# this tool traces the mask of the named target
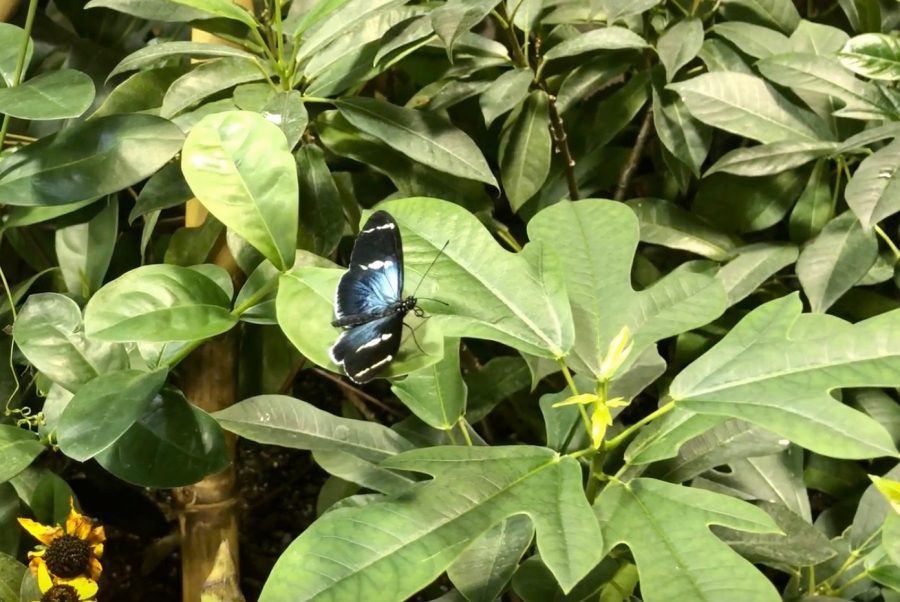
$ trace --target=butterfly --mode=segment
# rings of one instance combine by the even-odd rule
[[[351,379],[357,383],[366,383],[396,358],[400,345],[404,317],[411,311],[418,317],[424,317],[424,311],[418,306],[415,294],[402,299],[404,276],[403,255],[399,228],[391,215],[384,211],[376,211],[365,223],[353,247],[349,268],[340,279],[335,295],[335,319],[331,325],[345,328],[329,351],[334,364],[340,365]]]

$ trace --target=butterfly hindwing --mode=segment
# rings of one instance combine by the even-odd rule
[[[365,383],[373,378],[397,356],[401,340],[403,321],[403,313],[394,313],[353,327],[341,333],[330,351],[331,359],[337,364],[342,366],[349,377],[357,383]]]
[[[392,217],[384,211],[376,211],[367,221],[360,233],[353,250],[348,271],[342,276],[336,291],[335,307],[336,325],[351,325],[364,323],[369,319],[384,316],[401,298],[403,286],[403,256],[398,226]]]

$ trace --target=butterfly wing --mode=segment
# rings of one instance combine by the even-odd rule
[[[355,382],[362,384],[374,378],[380,370],[389,364],[396,356],[400,346],[403,322],[403,313],[393,313],[393,314],[358,325],[342,332],[330,350],[331,360],[342,366],[347,375]]]
[[[341,278],[336,291],[334,325],[355,325],[383,315],[400,300],[403,288],[403,261],[401,240],[398,226],[392,217],[384,211],[377,211],[369,218],[361,231],[353,249],[349,269]]]

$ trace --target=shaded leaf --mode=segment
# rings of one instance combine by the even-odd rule
[[[233,46],[218,44],[190,42],[163,42],[158,44],[149,45],[134,52],[123,59],[109,74],[108,78],[124,72],[155,64],[161,61],[172,57],[187,58],[231,57],[253,60],[254,55]]]
[[[733,305],[753,293],[771,277],[779,271],[797,260],[799,252],[797,247],[788,243],[767,242],[748,245],[737,250],[737,257],[730,261],[719,270],[717,277],[721,280],[726,291],[729,305]]]
[[[713,26],[712,31],[729,41],[746,54],[754,58],[764,58],[776,54],[780,54],[789,51],[789,40],[785,35],[775,30],[755,24],[736,21],[726,21]]]
[[[434,428],[444,430],[451,430],[466,412],[467,387],[460,371],[459,346],[459,339],[447,339],[444,344],[444,359],[430,366],[413,372],[403,380],[395,382],[392,386],[392,391],[417,417]]]
[[[485,124],[489,127],[496,118],[511,110],[526,98],[533,78],[533,73],[530,69],[518,68],[503,73],[492,82],[487,90],[479,96],[479,102],[484,118]]]
[[[886,218],[900,211],[900,140],[895,140],[863,160],[848,183],[845,192],[847,203],[864,228],[869,229]]]
[[[94,98],[95,91],[93,81],[84,73],[71,69],[61,69],[44,73],[26,81],[16,87],[0,88],[0,112],[15,118],[34,120],[52,120],[78,117],[87,110]]]
[[[603,28],[595,29],[566,40],[553,47],[544,54],[544,61],[550,61],[556,59],[575,56],[600,50],[638,49],[648,47],[647,43],[642,37],[626,28],[615,26],[610,26]]]
[[[28,430],[10,425],[2,424],[0,428],[0,451],[4,460],[0,470],[0,483],[4,483],[29,466],[32,462],[46,447],[37,438],[36,434]],[[0,591],[2,591],[2,584],[0,584]]]
[[[28,37],[23,29],[12,24],[0,22],[0,77],[6,87],[12,86],[19,55],[24,41]],[[30,65],[34,50],[34,43],[29,37],[26,47],[25,65]]]
[[[834,216],[834,205],[830,182],[828,164],[825,160],[818,160],[815,165],[803,190],[789,217],[789,231],[792,240],[798,243],[804,242],[816,236]]]
[[[785,140],[783,141],[749,147],[735,149],[725,154],[712,166],[707,170],[706,175],[721,172],[744,176],[762,176],[775,174],[804,165],[821,157],[825,157],[837,151],[838,143],[830,142],[798,142]]]
[[[661,61],[665,68],[667,81],[672,81],[679,69],[688,63],[696,57],[702,45],[704,36],[702,21],[694,17],[677,22],[662,34],[657,42],[657,51]]]
[[[642,198],[629,201],[625,204],[634,211],[640,223],[640,240],[644,242],[687,251],[718,261],[725,261],[734,256],[738,241],[735,237],[719,231],[692,213],[664,199]]]
[[[549,127],[549,97],[544,91],[535,90],[527,98],[519,111],[515,112],[507,122],[500,141],[499,154],[502,185],[512,208],[515,212],[541,188],[546,179],[550,169],[552,143]]]
[[[112,196],[106,199],[104,208],[87,222],[67,226],[56,230],[55,245],[58,262],[69,293],[86,299],[101,287],[112,257],[118,233],[118,200]]]
[[[299,203],[298,247],[325,257],[329,256],[337,247],[343,234],[346,223],[344,217],[339,193],[325,160],[324,150],[315,145],[306,143],[296,154],[297,170],[300,202]]]

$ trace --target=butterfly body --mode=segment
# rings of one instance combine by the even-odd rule
[[[400,345],[404,317],[411,311],[419,316],[423,315],[415,296],[403,297],[403,257],[399,229],[393,218],[385,211],[377,211],[371,216],[362,229],[352,252],[349,269],[340,279],[335,297],[335,318],[331,325],[345,328],[330,350],[331,360],[343,367],[350,379],[360,383],[367,382],[373,378],[397,356]]]

